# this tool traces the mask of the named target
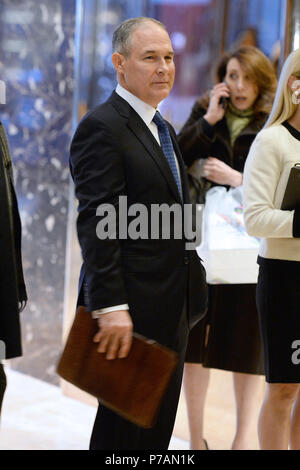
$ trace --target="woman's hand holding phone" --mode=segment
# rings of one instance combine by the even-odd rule
[[[225,112],[226,108],[222,102],[222,98],[229,99],[230,97],[230,91],[228,85],[223,82],[214,86],[211,92],[209,106],[207,111],[205,115],[203,116],[209,124],[213,126],[224,117]]]

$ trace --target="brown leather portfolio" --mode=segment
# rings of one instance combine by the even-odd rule
[[[84,307],[78,307],[63,353],[58,363],[57,372],[62,378],[99,399],[101,403],[113,410],[128,420],[144,428],[150,428],[154,426],[161,402],[178,361],[177,353],[153,341],[134,333],[131,349],[127,357],[122,359],[107,360],[104,353],[97,353],[98,343],[93,343],[93,338],[98,330],[97,322]]]

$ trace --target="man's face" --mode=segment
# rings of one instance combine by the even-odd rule
[[[143,23],[132,33],[130,54],[127,58],[120,54],[114,53],[119,56],[119,63],[118,67],[115,65],[119,77],[119,81],[122,86],[143,101],[156,108],[159,102],[168,96],[173,86],[175,74],[175,67],[173,59],[174,54],[170,39],[166,31],[154,23]]]

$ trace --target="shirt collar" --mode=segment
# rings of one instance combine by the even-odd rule
[[[115,91],[120,96],[129,103],[129,104],[137,113],[145,123],[148,127],[152,121],[156,111],[156,109],[150,105],[146,103],[130,92],[124,88],[119,84],[118,84]]]

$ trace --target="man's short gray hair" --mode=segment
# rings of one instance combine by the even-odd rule
[[[113,33],[112,44],[112,49],[113,53],[116,52],[120,53],[126,57],[130,56],[131,48],[131,43],[132,35],[133,31],[139,27],[142,23],[151,22],[156,24],[166,31],[167,31],[165,25],[159,21],[155,19],[146,17],[135,17],[137,18],[132,18],[125,21],[121,23]]]

